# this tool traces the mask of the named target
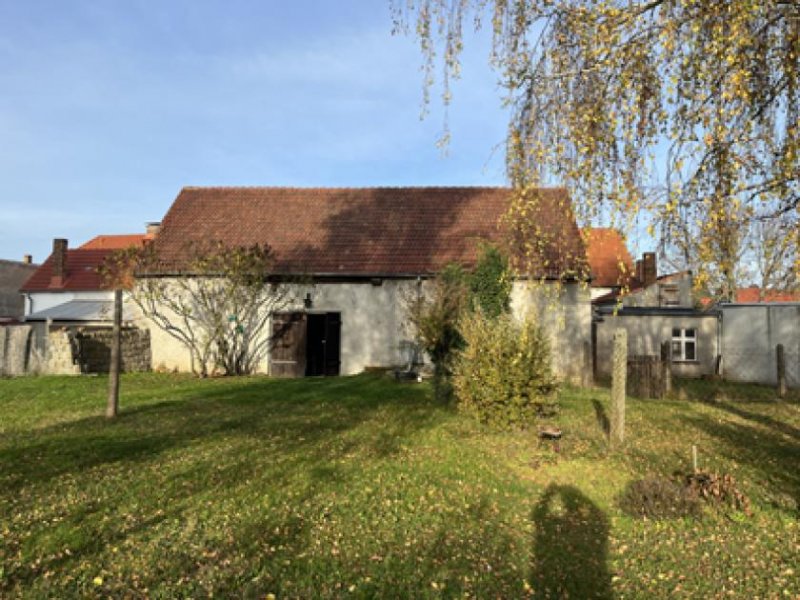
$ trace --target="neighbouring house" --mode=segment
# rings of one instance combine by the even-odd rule
[[[99,269],[113,252],[132,246],[142,245],[154,236],[153,225],[147,234],[99,236],[78,248],[70,249],[66,239],[58,238],[53,241],[53,251],[46,261],[33,272],[17,290],[25,300],[24,323],[8,333],[2,341],[6,349],[14,347],[14,351],[6,356],[4,371],[13,374],[32,372],[62,373],[103,372],[107,370],[110,351],[110,331],[113,313],[113,291],[106,288]],[[123,370],[150,370],[149,333],[132,328],[135,316],[126,302],[123,312]]]
[[[67,239],[58,238],[53,240],[53,251],[46,261],[33,273],[20,289],[26,300],[25,321],[42,321],[67,322],[72,323],[86,321],[94,323],[101,321],[110,322],[110,307],[113,300],[113,291],[105,288],[99,269],[107,258],[114,252],[115,248],[69,249]]]
[[[407,362],[403,352],[411,338],[406,315],[406,300],[426,291],[427,281],[449,262],[475,265],[480,240],[505,245],[510,238],[501,218],[508,210],[512,192],[506,188],[300,188],[184,187],[163,219],[154,247],[164,270],[146,276],[187,277],[187,254],[191,245],[213,240],[233,247],[267,243],[274,250],[276,276],[304,276],[308,283],[293,283],[294,306],[285,313],[274,315],[272,327],[284,333],[259,370],[282,376],[353,374],[371,367],[393,367]],[[580,381],[588,370],[591,311],[589,293],[579,274],[585,272],[585,251],[565,189],[542,189],[537,210],[537,224],[550,234],[543,244],[541,265],[513,283],[512,306],[517,315],[536,310],[552,341],[554,370],[562,377]],[[188,371],[191,360],[183,345],[150,323],[153,366]]]
[[[632,258],[628,250],[622,235],[618,230],[611,228],[586,228],[582,231],[586,247],[586,254],[591,277],[591,300],[612,294],[616,296],[632,283],[634,274],[634,267]]]
[[[593,340],[595,374],[610,375],[614,331],[619,328],[627,330],[629,357],[660,356],[662,342],[669,342],[674,374],[678,376],[695,377],[719,373],[721,352],[720,327],[721,313],[715,309],[702,310],[695,307],[692,292],[692,272],[685,271],[658,276],[656,253],[646,252],[635,264],[633,276],[626,289],[617,290],[594,299]]]
[[[23,317],[25,309],[23,297],[20,293],[20,288],[24,283],[36,270],[39,266],[32,263],[31,255],[25,255],[22,261],[16,261],[0,259],[0,325],[18,322]]]

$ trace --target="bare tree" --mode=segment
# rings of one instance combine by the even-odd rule
[[[106,269],[113,279],[127,279],[130,298],[150,321],[181,343],[190,352],[192,372],[205,378],[214,367],[228,375],[251,374],[267,354],[274,340],[267,327],[271,316],[291,305],[290,285],[273,273],[274,258],[270,246],[256,244],[248,247],[229,247],[218,241],[190,245],[186,253],[187,259],[178,273],[159,258],[154,245],[117,253]]]

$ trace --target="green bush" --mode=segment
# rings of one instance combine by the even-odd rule
[[[458,322],[467,301],[467,274],[459,264],[449,264],[432,281],[429,291],[407,300],[407,309],[408,317],[419,343],[434,363],[434,383],[437,400],[449,401],[451,393],[449,380],[454,355],[457,349],[463,345],[463,340],[458,327]]]
[[[524,427],[534,421],[543,405],[552,403],[556,387],[550,364],[550,351],[546,338],[536,322],[530,319],[520,322],[506,313],[489,319],[480,311],[463,314],[459,328],[465,344],[458,352],[454,361],[452,382],[459,408],[484,423],[501,429]]]
[[[487,317],[494,318],[504,313],[509,312],[512,281],[508,258],[496,247],[488,244],[481,244],[480,253],[475,269],[469,276],[469,290],[472,308],[480,309]]]

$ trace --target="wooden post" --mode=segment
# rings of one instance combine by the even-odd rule
[[[115,290],[114,295],[114,308],[113,325],[109,374],[109,384],[106,414],[107,418],[113,418],[117,416],[119,403],[119,378],[121,362],[121,333],[122,311],[122,290]]]
[[[612,388],[610,428],[610,442],[612,446],[617,446],[622,444],[624,440],[625,407],[626,393],[627,363],[627,331],[619,327],[614,333],[613,343]]]
[[[661,344],[661,358],[663,371],[662,376],[662,386],[663,395],[665,396],[670,394],[672,390],[671,351],[671,344],[668,340]]]
[[[784,348],[783,344],[778,344],[776,348],[777,376],[777,394],[779,398],[784,398],[786,394],[786,369]]]

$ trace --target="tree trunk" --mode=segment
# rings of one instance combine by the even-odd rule
[[[106,414],[107,418],[113,418],[117,416],[119,403],[119,379],[121,363],[121,334],[122,312],[122,290],[115,290],[114,295],[114,305],[113,328],[109,373],[109,384]]]

